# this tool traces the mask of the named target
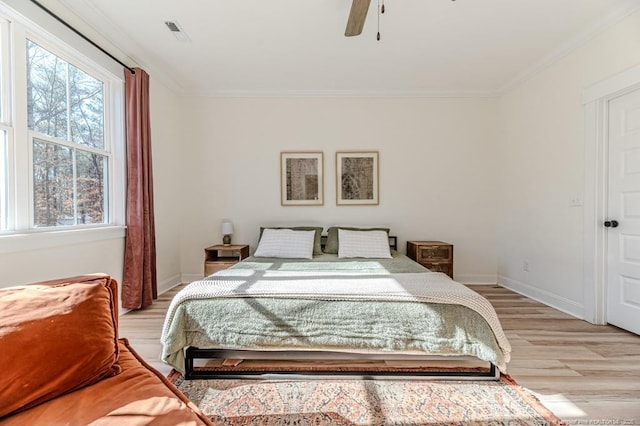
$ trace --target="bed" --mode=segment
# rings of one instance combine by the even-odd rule
[[[188,285],[175,296],[167,313],[162,333],[162,359],[189,379],[202,378],[272,377],[274,373],[301,375],[299,368],[242,368],[233,364],[222,368],[196,368],[197,359],[244,360],[263,358],[273,360],[341,360],[357,365],[359,360],[390,360],[402,366],[401,361],[419,361],[423,366],[437,360],[458,361],[479,360],[487,364],[487,368],[402,368],[376,369],[374,374],[368,369],[339,367],[307,371],[304,375],[340,375],[401,377],[462,377],[496,379],[506,368],[511,349],[493,308],[486,299],[442,273],[430,271],[395,250],[396,238],[386,236],[388,257],[347,257],[332,253],[315,254],[310,258],[252,256],[231,267]]]

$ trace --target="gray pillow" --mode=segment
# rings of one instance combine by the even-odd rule
[[[339,241],[338,234],[338,229],[352,230],[359,231],[370,231],[374,230],[381,231],[385,231],[388,235],[389,231],[389,228],[369,228],[351,227],[338,226],[334,227],[331,227],[328,229],[327,238],[324,249],[324,253],[333,254],[338,254]]]

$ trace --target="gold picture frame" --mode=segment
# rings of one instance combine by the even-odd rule
[[[283,151],[280,156],[281,160],[281,206],[322,206],[324,203],[324,173],[323,152],[309,151],[291,152],[293,151]]]
[[[338,151],[336,154],[336,205],[379,205],[379,155],[378,151]]]

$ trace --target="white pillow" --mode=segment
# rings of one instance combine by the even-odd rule
[[[343,229],[338,229],[338,236],[339,243],[338,250],[338,258],[353,258],[357,257],[364,258],[391,258],[388,234],[386,231],[380,231],[376,230],[370,231],[355,231]]]
[[[313,251],[315,232],[314,230],[304,231],[296,231],[288,229],[274,229],[266,228],[263,232],[254,255],[256,257],[293,258],[300,258],[311,259],[313,256]]]

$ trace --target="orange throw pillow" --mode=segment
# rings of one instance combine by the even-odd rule
[[[0,388],[0,418],[14,412],[23,410],[64,394],[89,385],[120,372],[118,364],[116,281],[106,275],[89,275],[79,277],[0,289],[0,364],[3,369],[3,384]]]

